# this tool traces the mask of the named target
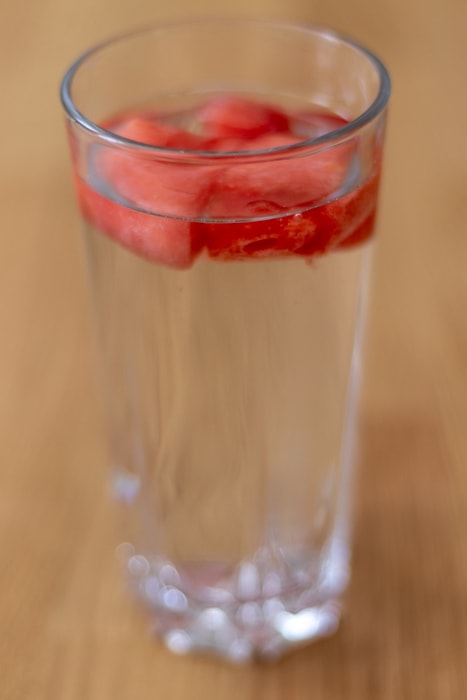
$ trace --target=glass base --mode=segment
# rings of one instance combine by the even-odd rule
[[[242,663],[254,660],[273,660],[295,647],[334,633],[338,626],[342,609],[341,596],[347,586],[349,575],[349,562],[348,549],[335,540],[329,552],[305,567],[284,568],[284,564],[273,568],[270,556],[266,567],[264,552],[250,561],[244,561],[229,573],[216,564],[191,565],[178,568],[171,563],[133,553],[126,557],[131,589],[149,610],[155,634],[162,638],[169,649],[176,653],[203,652],[220,656],[231,662]]]

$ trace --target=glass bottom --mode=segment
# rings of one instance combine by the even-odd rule
[[[204,652],[220,656],[231,662],[242,663],[254,660],[274,660],[295,647],[334,633],[338,626],[342,609],[341,597],[346,588],[349,577],[349,551],[346,543],[335,536],[327,553],[307,559],[306,565],[286,566],[282,555],[280,563],[276,554],[258,552],[252,560],[243,562],[229,572],[219,564],[209,563],[185,565],[180,567],[156,557],[147,557],[136,553],[131,545],[122,545],[131,589],[150,612],[153,630],[172,652],[183,654],[191,652]]]

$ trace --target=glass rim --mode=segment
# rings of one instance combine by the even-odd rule
[[[86,131],[113,146],[122,147],[150,155],[157,154],[168,159],[180,157],[190,157],[211,160],[230,157],[245,159],[270,155],[285,156],[289,154],[294,155],[304,150],[323,150],[347,140],[382,113],[388,104],[391,92],[391,81],[389,73],[384,64],[377,55],[355,40],[339,32],[323,26],[290,22],[249,18],[230,18],[208,17],[188,20],[177,20],[172,22],[148,25],[120,33],[95,44],[78,56],[65,73],[60,85],[60,97],[63,108],[68,117]],[[102,127],[82,113],[77,107],[71,95],[73,80],[79,69],[92,57],[109,47],[129,38],[186,27],[209,24],[255,26],[289,30],[304,34],[314,34],[335,42],[343,43],[355,49],[365,56],[375,66],[379,79],[379,88],[376,97],[366,110],[343,126],[316,137],[277,147],[244,151],[213,151],[156,146],[129,139]]]

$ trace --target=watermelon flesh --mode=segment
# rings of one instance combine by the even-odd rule
[[[107,129],[133,142],[158,147],[158,152],[95,145],[92,155],[92,175],[90,183],[76,177],[79,202],[85,218],[100,231],[135,253],[153,262],[179,269],[189,268],[200,254],[226,261],[293,256],[312,258],[337,248],[360,244],[372,235],[375,216],[378,182],[377,170],[364,184],[352,189],[350,181],[357,166],[355,141],[351,140],[305,155],[297,145],[306,137],[320,136],[345,125],[346,121],[337,115],[315,111],[288,114],[276,107],[237,97],[215,96],[200,106],[192,121],[196,128],[192,131],[171,124],[166,115],[143,111],[117,117],[102,124]],[[196,153],[238,152],[244,155],[250,151],[268,151],[267,159],[205,157],[202,163]],[[175,160],[173,148],[185,153]],[[281,149],[287,149],[287,158],[281,157]]]

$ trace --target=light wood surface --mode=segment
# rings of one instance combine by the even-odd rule
[[[243,0],[229,13],[277,16],[330,25],[366,43],[380,54],[390,69],[394,83],[382,201],[362,419],[364,442],[358,486],[354,571],[345,620],[337,636],[294,653],[273,666],[232,668],[212,659],[175,657],[149,636],[143,615],[126,595],[114,557],[113,509],[105,490],[104,445],[97,399],[83,264],[58,93],[60,75],[75,56],[93,42],[131,26],[188,15],[229,12],[211,0],[185,0],[175,4],[102,0],[16,0],[1,7],[0,73],[2,87],[0,185],[1,198],[0,295],[0,698],[7,700],[100,700],[206,698],[353,700],[462,700],[467,697],[467,102],[465,84],[467,69],[467,4],[462,0],[353,0]]]

